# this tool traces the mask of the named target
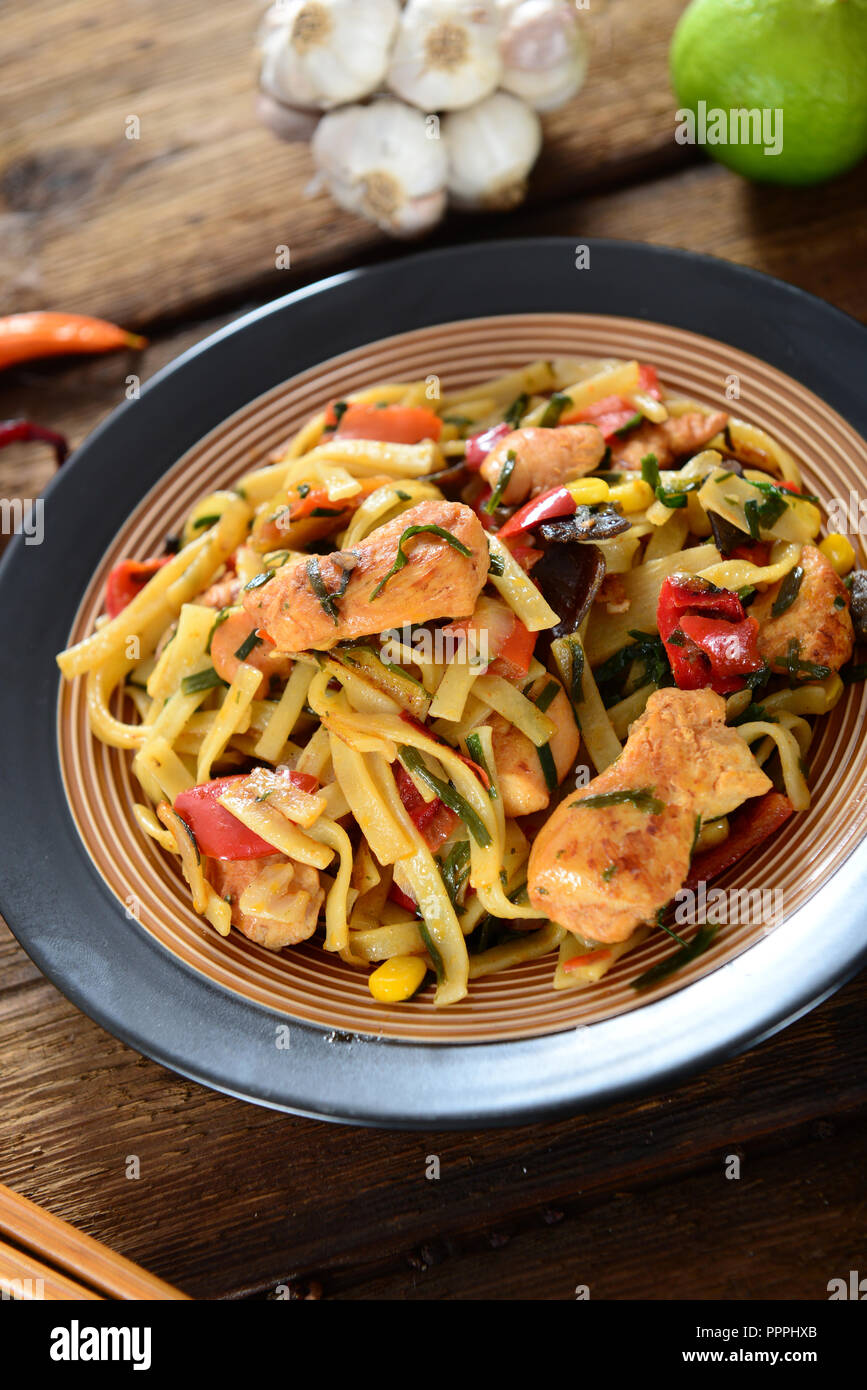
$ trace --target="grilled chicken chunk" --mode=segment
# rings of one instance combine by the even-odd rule
[[[728,416],[723,412],[702,413],[697,411],[671,418],[658,425],[648,421],[627,435],[625,442],[612,441],[612,454],[613,464],[632,469],[639,469],[643,458],[649,454],[655,455],[659,468],[669,468],[682,458],[696,453],[726,426]]]
[[[263,673],[255,698],[267,698],[271,676],[287,679],[293,666],[292,659],[277,651],[266,639],[256,638],[256,628],[249,617],[241,607],[232,610],[216,628],[211,639],[211,659],[217,674],[220,678],[230,684],[243,662],[254,667]],[[246,654],[242,659],[237,653],[246,649]]]
[[[670,901],[687,876],[698,817],[707,821],[727,814],[747,799],[770,790],[771,783],[738,733],[724,724],[725,701],[712,691],[665,689],[652,694],[645,712],[634,724],[621,757],[586,787],[563,801],[542,828],[532,848],[527,871],[530,902],[566,928],[592,941],[610,942],[623,940]]]
[[[438,618],[462,618],[470,615],[488,574],[489,556],[485,533],[473,510],[460,503],[427,499],[375,530],[353,550],[324,556],[297,556],[277,571],[273,580],[244,593],[244,608],[259,629],[272,639],[279,651],[293,652],[311,648],[327,651],[340,641],[373,634],[408,623],[419,623]],[[414,526],[441,528],[471,553],[461,553],[440,536],[427,530],[408,538],[403,546],[408,563],[390,576],[375,598],[374,593],[394,568],[403,532]]]
[[[799,561],[803,576],[796,598],[779,616],[774,617],[772,610],[785,578],[757,597],[749,609],[749,615],[759,621],[758,647],[761,654],[775,671],[798,670],[806,679],[811,672],[796,667],[797,662],[837,670],[851,658],[854,642],[854,630],[849,607],[850,599],[848,590],[828,560],[816,546],[804,544]]]
[[[503,438],[487,456],[479,470],[492,489],[496,489],[503,470],[508,464],[510,453],[515,455],[513,467],[501,497],[504,505],[516,505],[528,497],[557,486],[565,481],[584,476],[598,466],[605,455],[606,447],[602,434],[595,425],[578,424],[552,428],[525,428],[514,431]]]
[[[316,869],[287,860],[283,855],[239,860],[208,859],[205,863],[205,874],[217,893],[231,904],[233,925],[252,941],[270,950],[278,951],[287,946],[299,944],[314,934],[325,894]],[[268,869],[260,886],[255,882]]]
[[[485,721],[491,726],[493,747],[499,785],[505,815],[512,817],[526,815],[543,809],[549,804],[550,794],[537,750],[529,738],[499,714],[493,714]],[[549,743],[559,783],[563,781],[576,759],[580,744],[580,736],[569,700],[561,687],[545,713],[558,726]]]

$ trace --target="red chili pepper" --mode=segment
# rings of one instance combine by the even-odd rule
[[[802,493],[802,488],[794,482],[786,480],[781,480],[775,484],[778,489],[786,490],[799,495]]]
[[[356,402],[348,404],[339,418],[333,402],[327,409],[325,426],[326,430],[334,430],[342,439],[364,439],[385,442],[415,444],[425,439],[438,440],[442,431],[442,420],[433,412],[423,407],[392,405],[377,406],[373,403]]]
[[[542,556],[544,552],[540,549],[514,542],[507,545],[513,557],[525,571],[529,572]]]
[[[0,318],[0,369],[25,361],[49,356],[79,353],[98,353],[125,348],[143,349],[148,340],[106,321],[82,315],[47,311],[33,311]]]
[[[413,898],[402,890],[396,883],[392,883],[388,896],[393,901],[406,910],[418,916],[418,905]]]
[[[639,389],[656,400],[661,400],[661,390],[659,384],[657,371],[652,365],[642,364],[639,368]]]
[[[106,613],[109,618],[114,618],[131,602],[160,568],[169,562],[172,557],[168,555],[160,557],[155,557],[142,562],[123,560],[110,571],[106,584],[104,603]]]
[[[190,828],[202,853],[217,859],[243,859],[265,857],[279,852],[275,847],[249,829],[218,802],[218,798],[233,786],[246,780],[248,774],[240,774],[203,783],[182,792],[175,798],[174,809]],[[284,774],[289,782],[301,790],[312,794],[319,788],[318,778],[308,774],[286,770]]]
[[[577,509],[577,504],[571,492],[566,487],[560,486],[540,494],[523,505],[507,520],[498,533],[500,539],[505,539],[531,530],[545,521],[573,514]]]
[[[68,442],[64,436],[56,432],[24,419],[13,419],[0,422],[0,448],[16,442],[29,442],[40,441],[50,444],[55,452],[57,466],[61,467],[69,453]]]
[[[764,796],[750,800],[735,813],[730,822],[730,832],[725,842],[694,855],[685,888],[695,891],[701,881],[707,882],[716,877],[766,840],[795,812],[788,798],[776,791],[769,791]]]
[[[465,461],[468,466],[475,468],[482,464],[490,451],[504,438],[513,431],[513,425],[504,422],[469,437],[466,442]]]
[[[757,648],[758,622],[746,615],[738,595],[729,590],[721,589],[696,576],[675,575],[667,577],[661,588],[657,614],[658,629],[666,649],[676,683],[682,689],[710,688],[720,694],[727,694],[744,687],[743,677],[762,668],[765,663]]]

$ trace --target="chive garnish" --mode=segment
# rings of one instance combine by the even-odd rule
[[[341,566],[341,578],[337,589],[332,592],[328,590],[321,573],[318,556],[309,556],[306,565],[306,570],[311,586],[325,613],[330,616],[335,626],[338,626],[339,619],[337,603],[345,594],[351,572],[351,567]]]
[[[771,616],[775,618],[780,616],[790,608],[798,596],[804,576],[804,571],[801,566],[797,565],[788,572],[782,582],[776,598],[773,603],[771,610]]]
[[[500,504],[502,498],[514,470],[516,462],[516,455],[514,451],[510,450],[499,475],[496,486],[488,500],[484,505],[484,510],[488,515],[492,515]]]
[[[471,854],[469,840],[460,840],[453,845],[445,859],[440,865],[441,876],[453,907],[457,910],[459,905],[459,897],[462,889],[469,875]]]
[[[220,521],[220,514],[211,514],[199,517],[193,522],[193,529],[197,530],[212,526]]]
[[[540,420],[540,426],[544,428],[552,428],[557,426],[565,409],[572,404],[571,397],[567,394],[555,392],[550,398],[547,406]]]
[[[246,637],[241,645],[236,651],[234,655],[238,660],[243,662],[254,648],[262,643],[262,639],[258,634],[254,628]]]
[[[698,931],[692,942],[648,970],[631,982],[632,987],[637,990],[650,988],[688,964],[709,948],[718,930],[718,923],[706,923]]]
[[[423,524],[407,527],[402,534],[398,543],[396,559],[390,570],[386,574],[370,595],[370,601],[376,599],[383,590],[389,579],[405,567],[409,563],[409,558],[403,550],[403,546],[410,538],[421,533],[432,533],[444,540],[454,549],[465,556],[471,556],[471,550],[440,526],[432,524]]]
[[[418,923],[418,930],[432,963],[439,984],[445,976],[445,969],[441,954],[433,939],[423,918]]]
[[[271,569],[269,570],[264,570],[259,573],[244,586],[245,591],[255,590],[270,581],[274,576],[275,571]]]
[[[408,771],[412,772],[436,792],[442,801],[464,822],[473,838],[481,848],[487,848],[491,843],[491,837],[484,823],[472,806],[450,783],[438,777],[429,770],[419,751],[405,744],[398,747],[399,758]]]
[[[640,424],[644,418],[642,412],[638,411],[620,427],[614,431],[615,435],[619,437],[623,437],[627,433]]]
[[[208,637],[206,648],[206,654],[210,655],[212,641],[217,628],[225,622],[229,616],[231,611],[231,607],[224,607],[218,612]]]
[[[498,798],[497,790],[485,757],[480,738],[477,733],[470,733],[465,740],[469,756],[481,767],[488,779],[488,795],[492,800]]]
[[[516,428],[520,423],[529,403],[529,398],[526,393],[522,393],[514,400],[507,410],[504,416],[504,422],[509,424]]]
[[[181,689],[184,694],[198,693],[218,686],[227,684],[217,675],[216,669],[212,666],[200,671],[183,677],[181,681]]]
[[[581,799],[570,803],[570,807],[581,807],[595,809],[609,807],[622,804],[632,804],[638,809],[649,814],[660,814],[665,808],[665,803],[653,795],[654,788],[618,790]]]
[[[313,509],[309,515],[313,518],[323,518],[343,515],[344,509],[336,508],[318,507]]]

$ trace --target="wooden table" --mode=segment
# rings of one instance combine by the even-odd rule
[[[197,1297],[296,1296],[347,1298],[570,1298],[585,1283],[594,1298],[825,1298],[828,1279],[867,1266],[863,1174],[867,1160],[867,976],[855,981],[773,1040],[666,1095],[562,1123],[493,1133],[408,1135],[346,1129],[277,1115],[211,1093],[141,1058],[78,1013],[36,970],[4,926],[0,930],[0,1179]],[[119,402],[130,369],[145,377],[239,312],[333,270],[404,253],[367,225],[305,191],[311,172],[307,148],[280,145],[255,123],[250,37],[260,9],[255,0],[155,0],[120,7],[109,0],[57,0],[47,25],[39,7],[1,5],[0,311],[45,306],[100,314],[148,332],[152,344],[134,369],[124,358],[23,368],[0,379],[0,418],[22,414],[64,431],[75,445]],[[703,250],[770,271],[867,320],[864,167],[826,187],[801,191],[751,187],[676,142],[665,55],[680,0],[596,0],[585,18],[593,45],[591,76],[579,99],[546,121],[548,138],[527,205],[507,218],[453,218],[432,239],[434,245],[533,233],[618,236]],[[0,453],[0,496],[35,497],[53,470],[48,450],[19,446]],[[275,269],[275,247],[290,245],[292,270]],[[724,1176],[732,1153],[742,1157],[740,1180]],[[124,138],[128,116],[139,116],[140,140]],[[440,1180],[424,1177],[431,1154],[440,1157]],[[140,1177],[126,1177],[131,1154],[140,1158]]]

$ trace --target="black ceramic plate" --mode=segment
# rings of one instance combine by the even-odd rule
[[[867,428],[862,379],[867,333],[858,323],[796,289],[740,267],[683,252],[628,243],[590,242],[590,270],[576,270],[574,244],[566,239],[539,239],[446,250],[336,277],[258,310],[184,355],[97,430],[45,492],[45,541],[37,548],[16,537],[0,566],[0,845],[3,911],[21,944],[50,979],[87,1014],[142,1053],[221,1091],[292,1112],[365,1124],[429,1129],[517,1123],[570,1113],[637,1091],[656,1088],[751,1045],[817,1004],[854,972],[867,954],[863,897],[867,882],[867,854],[862,843],[813,898],[758,944],[675,994],[593,1025],[517,1041],[436,1046],[334,1034],[292,1021],[288,1049],[275,1045],[282,1016],[213,983],[165,950],[129,919],[92,864],[70,814],[60,773],[56,737],[58,675],[53,655],[65,645],[83,593],[119,527],[168,467],[225,418],[288,378],[328,358],[393,334],[455,320],[510,314],[603,314],[648,320],[703,334],[759,357],[814,391],[863,435]]]

